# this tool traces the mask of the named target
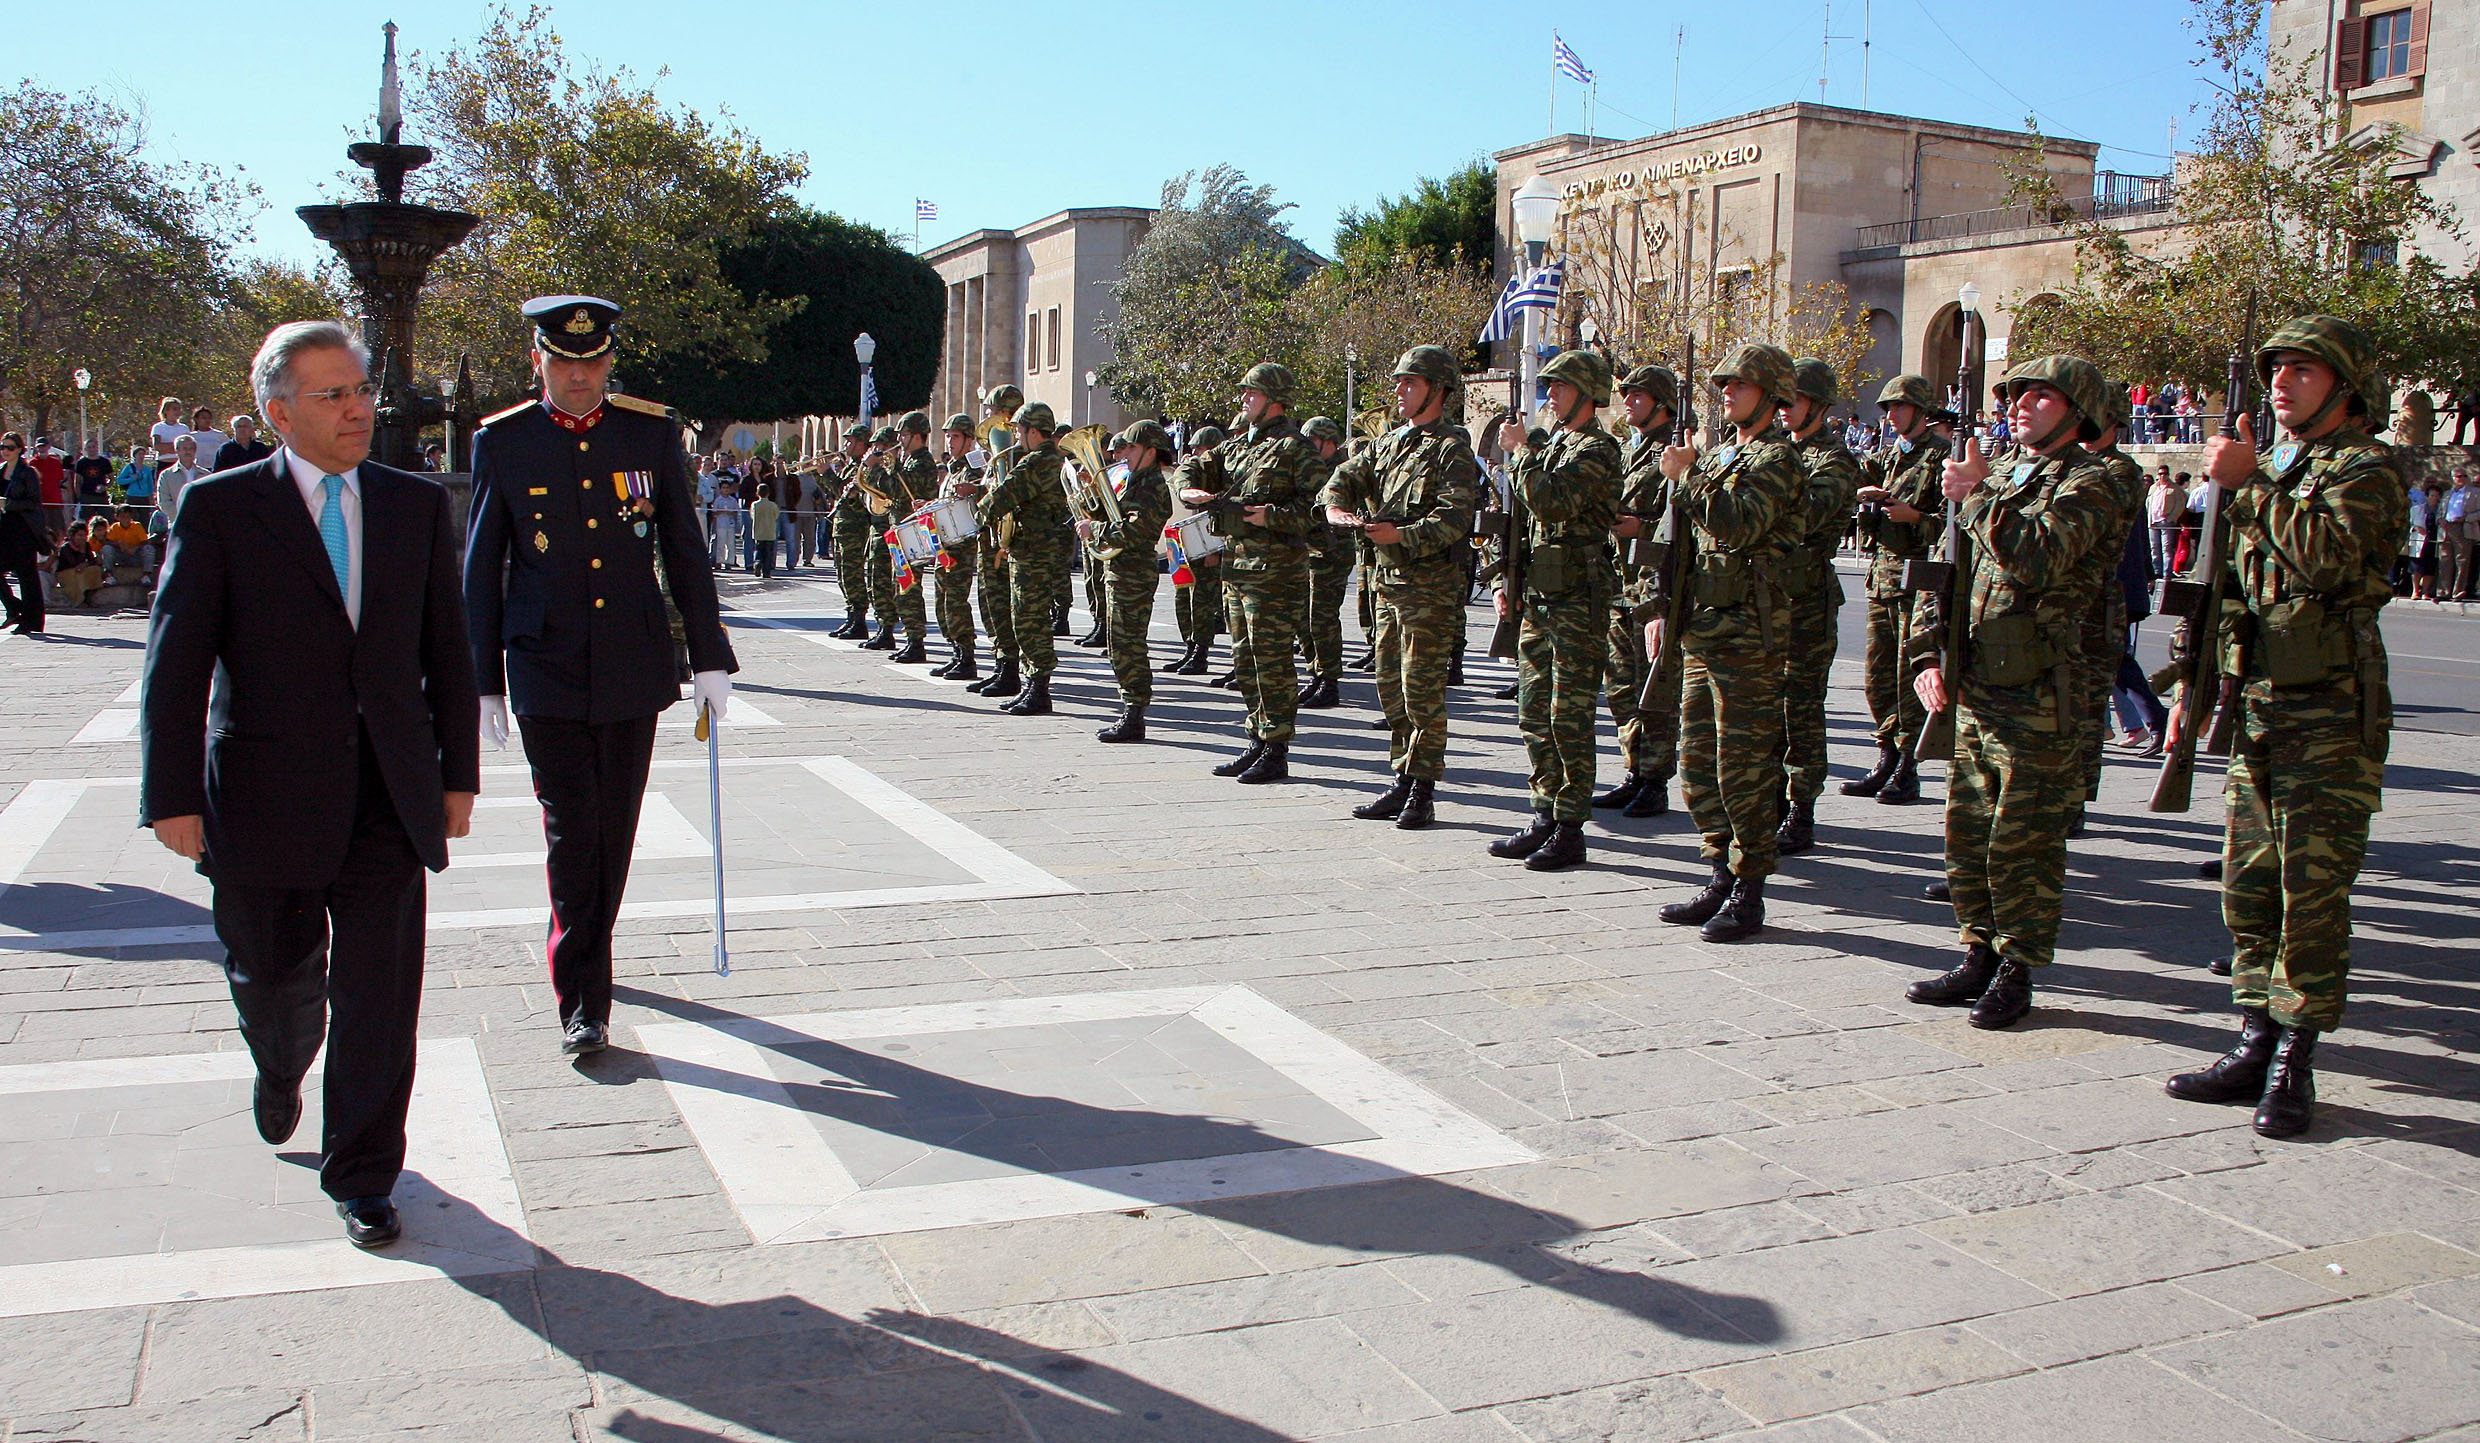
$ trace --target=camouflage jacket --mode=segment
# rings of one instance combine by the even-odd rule
[[[1426,426],[1400,425],[1372,447],[1338,464],[1324,489],[1321,503],[1364,518],[1392,521],[1401,528],[1401,540],[1391,545],[1373,547],[1375,577],[1381,585],[1462,563],[1479,491],[1478,462],[1461,431],[1436,421]]]
[[[1210,516],[1213,530],[1228,540],[1222,560],[1229,571],[1262,570],[1305,558],[1311,494],[1303,482],[1314,454],[1290,414],[1281,414],[1181,461],[1172,478],[1174,491],[1193,489],[1214,493],[1217,498],[1199,509]],[[1268,508],[1264,524],[1249,522],[1244,511],[1257,505]]]
[[[2226,667],[2237,659],[2252,703],[2269,700],[2274,686],[2287,695],[2313,688],[2327,691],[2382,690],[2388,681],[2377,615],[2392,596],[2391,571],[2408,535],[2408,501],[2393,448],[2348,425],[2315,441],[2284,441],[2267,450],[2261,468],[2225,497],[2230,571],[2223,629]]]
[[[942,499],[968,497],[979,489],[983,473],[982,468],[974,465],[964,457],[950,457],[945,466],[938,493]]]
[[[1354,535],[1348,528],[1338,527],[1326,519],[1321,498],[1330,478],[1340,463],[1341,452],[1335,460],[1318,456],[1314,444],[1302,475],[1302,485],[1309,497],[1307,539],[1313,565],[1328,569],[1338,564],[1349,567],[1353,556]]]
[[[1029,451],[1014,450],[1015,462],[1002,480],[985,490],[977,505],[977,520],[984,531],[993,531],[1002,519],[1013,518],[1015,536],[1055,535],[1069,528],[1070,510],[1060,480],[1062,454],[1053,442],[1047,441]]]
[[[1785,591],[1795,600],[1824,593],[1828,605],[1840,605],[1844,597],[1833,561],[1852,516],[1861,476],[1858,460],[1843,442],[1838,425],[1823,423],[1805,440],[1795,440],[1792,445],[1807,480],[1793,519],[1799,529],[1780,569]]]
[[[1882,599],[1903,596],[1902,569],[1904,560],[1925,556],[1941,535],[1943,504],[1940,488],[1945,462],[1953,455],[1950,442],[1925,426],[1915,438],[1899,440],[1862,462],[1863,484],[1880,487],[1892,493],[1893,498],[1924,513],[1919,520],[1907,523],[1893,521],[1874,508],[1861,514],[1859,534],[1868,560],[1867,596]]]
[[[910,514],[940,493],[942,470],[928,447],[903,453],[893,471],[896,487],[894,502],[899,517]]]
[[[867,515],[867,494],[855,482],[862,470],[861,464],[843,456],[830,464],[832,469],[822,480],[833,487],[835,499],[831,504],[831,514],[839,520],[847,522]]]
[[[1643,535],[1653,535],[1659,526],[1669,499],[1669,482],[1659,469],[1660,456],[1668,443],[1666,436],[1639,430],[1631,434],[1622,451],[1622,475],[1619,483],[1617,511],[1640,518]],[[1648,586],[1644,569],[1627,559],[1632,548],[1624,541],[1617,547],[1622,596],[1634,598]]]
[[[2112,668],[2125,647],[2124,625],[2125,595],[2116,577],[2130,530],[2144,518],[2147,485],[2142,468],[2113,444],[2090,452],[2107,472],[2120,510],[2088,559],[2093,598],[2086,617],[2084,639],[2087,656],[2097,664],[2106,661]]]
[[[1112,553],[1104,558],[1117,570],[1154,571],[1157,551],[1173,513],[1172,497],[1164,472],[1157,466],[1130,475],[1117,495],[1120,520],[1098,524],[1090,543],[1097,553]]]
[[[1788,431],[1771,423],[1754,438],[1704,450],[1680,485],[1680,513],[1688,524],[1694,557],[1690,574],[1689,621],[1681,643],[1767,636],[1780,641],[1783,559],[1805,531],[1801,502],[1809,483]]]
[[[1574,429],[1560,429],[1544,445],[1521,447],[1510,460],[1511,478],[1526,529],[1525,590],[1528,598],[1562,600],[1589,592],[1607,602],[1618,591],[1608,531],[1616,519],[1622,460],[1618,444],[1595,418]]]

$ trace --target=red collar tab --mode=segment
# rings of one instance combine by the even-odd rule
[[[573,416],[563,411],[546,397],[543,404],[551,419],[564,430],[581,433],[591,430],[602,418],[606,408],[600,403],[590,412],[582,416]]]

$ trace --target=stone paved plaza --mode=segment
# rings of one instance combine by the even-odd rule
[[[580,1066],[560,1057],[543,961],[540,825],[515,753],[489,754],[475,833],[431,890],[431,955],[401,1247],[353,1251],[315,1188],[316,1104],[285,1148],[260,1145],[201,880],[133,826],[143,617],[65,618],[52,640],[0,642],[11,722],[0,748],[0,1442],[645,1440],[1500,1443],[1759,1438],[1789,1443],[2480,1439],[2480,740],[2451,729],[2402,731],[2359,902],[2354,1010],[2321,1058],[2319,1125],[2296,1143],[2255,1139],[2244,1110],[2174,1103],[2159,1080],[2218,1051],[2231,1030],[2215,889],[2195,874],[2218,840],[2214,776],[2189,816],[2145,815],[2150,765],[2114,758],[2090,833],[2074,844],[2062,955],[2023,1027],[1983,1034],[1900,993],[1952,957],[1951,916],[1917,898],[1937,856],[1938,810],[1825,797],[1817,850],[1786,862],[1761,940],[1712,948],[1653,916],[1703,874],[1684,817],[1595,823],[1592,866],[1547,876],[1486,857],[1481,844],[1522,818],[1524,764],[1495,662],[1460,692],[1438,826],[1411,834],[1347,817],[1385,765],[1367,681],[1303,720],[1290,785],[1243,789],[1206,773],[1238,745],[1233,694],[1163,677],[1149,746],[1097,745],[1111,690],[1098,654],[1064,645],[1057,716],[1027,719],[824,635],[840,609],[829,584],[725,582],[743,667],[723,779],[734,916],[729,977],[711,970],[704,755],[677,711],[666,725],[623,936],[614,1048]],[[1833,699],[1842,776],[1868,755],[1850,660]]]

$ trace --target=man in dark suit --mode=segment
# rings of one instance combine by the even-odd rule
[[[321,1180],[357,1246],[382,1247],[401,1233],[391,1195],[403,1162],[422,983],[427,869],[446,867],[448,839],[466,835],[478,785],[478,713],[448,494],[436,483],[369,462],[375,390],[362,344],[341,324],[318,322],[279,326],[259,349],[250,377],[261,408],[285,444],[273,457],[198,481],[185,492],[153,609],[142,703],[144,768],[141,821],[214,883],[213,913],[243,1034],[257,1065],[254,1119],[267,1142],[287,1140],[300,1118],[300,1082],[327,1032]]]
[[[482,726],[504,747],[512,707],[545,821],[551,918],[546,950],[567,1054],[590,1054],[605,1047],[611,1006],[612,936],[624,895],[659,714],[680,699],[667,602],[678,610],[691,663],[693,701],[721,724],[736,663],[724,633],[679,427],[660,404],[608,392],[618,307],[590,296],[530,300],[522,310],[536,325],[533,362],[544,396],[488,418],[476,438],[465,581],[474,668],[482,686]]]

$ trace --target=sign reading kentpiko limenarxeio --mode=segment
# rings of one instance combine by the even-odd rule
[[[1649,163],[1640,169],[1623,169],[1605,177],[1569,182],[1564,195],[1570,199],[1588,198],[1613,189],[1627,189],[1712,172],[1733,169],[1757,163],[1764,153],[1760,144],[1749,142],[1728,147],[1713,149]]]

